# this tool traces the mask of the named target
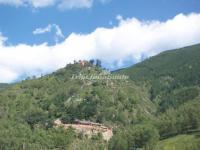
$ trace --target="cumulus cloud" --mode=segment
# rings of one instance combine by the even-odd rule
[[[16,7],[23,6],[30,6],[34,8],[38,8],[52,6],[54,5],[61,9],[66,9],[83,8],[91,8],[94,0],[0,0],[0,4],[9,5],[18,6]],[[95,0],[102,3],[106,3],[112,0]]]
[[[141,61],[144,58],[160,53],[164,50],[178,48],[194,44],[200,43],[200,14],[194,14],[186,15],[180,14],[173,18],[164,22],[156,21],[141,21],[135,18],[120,19],[118,25],[111,28],[99,28],[88,34],[81,34],[73,33],[67,37],[66,37],[64,41],[53,46],[49,46],[46,44],[36,45],[30,46],[32,45],[21,44],[10,46],[3,44],[6,38],[1,35],[0,54],[0,82],[11,82],[26,74],[27,76],[45,74],[54,71],[59,68],[63,67],[68,63],[73,62],[73,60],[97,58],[101,59],[109,68],[123,66],[126,61],[130,59],[133,63]]]
[[[34,36],[35,35],[47,33],[52,32],[53,28],[55,31],[55,42],[57,43],[59,40],[60,39],[64,38],[64,36],[62,32],[62,31],[58,25],[54,24],[49,24],[47,27],[43,28],[38,28],[33,31]]]

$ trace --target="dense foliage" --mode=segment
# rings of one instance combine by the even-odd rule
[[[196,45],[174,50],[166,51],[156,56],[150,58],[142,62],[131,67],[116,71],[113,73],[124,74],[129,75],[132,80],[139,86],[145,87],[149,94],[149,99],[155,104],[157,108],[157,112],[155,113],[156,119],[154,125],[157,126],[160,135],[160,139],[163,139],[180,134],[198,132],[200,125],[200,98],[199,94],[200,90],[200,70],[199,66],[200,62],[200,45]]]
[[[73,76],[88,75],[110,75],[110,73],[102,69],[98,66],[87,63],[84,67],[79,63],[74,64],[70,64],[54,73],[37,79],[27,80],[23,81],[0,92],[0,118],[3,132],[4,125],[9,127],[4,134],[4,132],[0,133],[0,137],[7,137],[7,143],[4,141],[6,138],[0,140],[0,144],[3,148],[7,146],[20,148],[25,145],[27,147],[49,148],[49,146],[57,149],[58,145],[49,139],[52,133],[55,136],[66,138],[60,141],[60,145],[64,145],[65,148],[70,147],[73,142],[73,138],[70,136],[63,137],[63,133],[53,128],[53,121],[60,117],[63,123],[74,123],[74,119],[87,120],[104,124],[111,127],[116,126],[122,127],[137,123],[145,117],[153,118],[152,112],[156,112],[152,102],[148,100],[148,94],[139,87],[134,85],[134,82],[125,80],[93,80],[87,79],[83,80],[79,79],[74,79]],[[44,144],[31,139],[35,136],[43,141],[44,139]],[[81,141],[77,134],[74,139],[75,140]],[[97,141],[97,145],[102,142],[101,139]],[[90,139],[83,140],[87,143]],[[13,139],[8,140],[11,135]],[[77,145],[77,147],[83,145],[83,142],[81,145]],[[103,142],[103,146],[107,143]],[[14,130],[19,127],[19,130]],[[99,66],[101,64],[97,61]],[[24,133],[20,135],[24,130]]]

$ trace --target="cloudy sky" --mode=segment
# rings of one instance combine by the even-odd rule
[[[39,76],[42,74],[50,73],[66,65],[74,60],[98,58],[102,60],[104,67],[108,68],[112,70],[131,65],[151,56],[155,55],[165,50],[177,48],[200,43],[200,0],[154,0],[150,1],[144,0],[56,0],[0,0],[0,82],[7,83],[15,82],[34,75]]]

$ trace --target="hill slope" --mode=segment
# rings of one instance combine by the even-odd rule
[[[159,132],[161,139],[171,137],[175,135],[197,130],[200,126],[200,89],[200,67],[199,69],[200,61],[200,44],[196,45],[174,50],[166,51],[156,56],[150,58],[142,62],[131,67],[120,70],[113,72],[119,74],[124,74],[129,75],[131,79],[141,87],[145,87],[149,94],[149,98],[157,107],[157,113],[155,114],[157,117],[157,121],[156,126],[158,126]],[[177,150],[182,149],[177,146]]]
[[[0,144],[4,150],[12,145],[18,150],[24,146],[19,144],[23,142],[24,139],[28,139],[25,143],[26,147],[36,147],[39,149],[46,149],[56,148],[60,141],[61,149],[65,149],[69,140],[74,138],[67,135],[62,135],[66,132],[60,133],[62,131],[55,130],[52,123],[59,118],[65,123],[74,123],[75,119],[83,120],[87,120],[104,124],[113,127],[119,126],[120,127],[141,122],[145,118],[149,119],[153,118],[153,112],[155,112],[154,104],[148,100],[148,94],[141,88],[135,85],[133,81],[129,80],[96,80],[86,79],[82,80],[81,78],[86,76],[87,77],[98,75],[100,76],[111,75],[111,74],[87,62],[88,63],[84,66],[78,63],[68,65],[64,68],[57,71],[52,74],[36,79],[23,81],[0,92],[0,137],[4,137],[4,139],[0,138]],[[57,141],[58,143],[47,138],[48,136],[52,136],[66,138],[67,142],[63,139]],[[34,133],[32,137],[31,129]],[[41,139],[42,143],[37,142]],[[51,143],[49,145],[43,143]],[[4,129],[6,125],[8,128]],[[70,138],[66,137],[64,136],[69,136]]]
[[[180,135],[175,137],[160,141],[157,146],[156,150],[170,150],[174,149],[177,150],[198,150],[200,146],[200,139],[199,134],[191,134],[189,135]]]
[[[182,103],[190,99],[193,99],[199,95],[199,89],[197,88],[200,84],[200,66],[199,68],[200,60],[200,45],[196,45],[178,49],[174,50],[166,51],[156,56],[150,58],[142,62],[131,67],[120,70],[114,73],[120,73],[129,75],[131,79],[141,85],[141,84],[147,86],[147,90],[149,91],[151,100],[160,103],[163,110],[167,109],[167,102],[162,102],[168,99],[171,103]],[[180,102],[178,99],[181,99]]]
[[[176,84],[187,85],[196,85],[200,84],[199,76],[200,74],[199,67],[200,59],[200,44],[192,46],[189,46],[184,48],[173,50],[165,51],[144,61],[133,66],[128,68],[122,69],[114,72],[121,73],[125,73],[129,75],[130,75],[131,79],[137,81],[152,81],[152,82],[163,77],[169,76],[175,80],[176,80]]]

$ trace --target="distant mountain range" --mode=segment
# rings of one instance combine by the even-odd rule
[[[1,83],[0,84],[0,90],[5,88],[9,86],[9,84]]]

